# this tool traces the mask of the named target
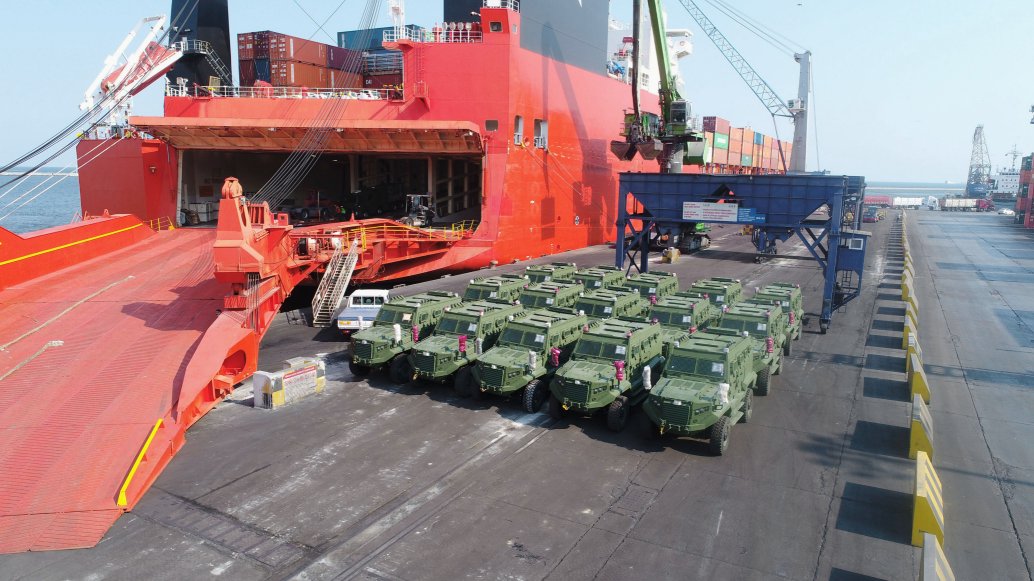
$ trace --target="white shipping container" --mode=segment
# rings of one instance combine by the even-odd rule
[[[892,206],[896,208],[917,208],[923,205],[924,199],[921,197],[894,197],[892,201]]]

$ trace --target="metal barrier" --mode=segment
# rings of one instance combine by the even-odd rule
[[[465,44],[484,42],[482,31],[473,28],[474,23],[457,22],[452,24],[457,25],[457,28],[444,28],[439,26],[431,29],[411,30],[405,29],[399,30],[391,29],[383,32],[383,42],[392,43],[401,40],[408,40],[413,42],[424,43]]]
[[[910,320],[914,328],[918,330],[919,321],[917,312],[916,311],[911,303],[905,302],[905,316],[907,320]]]
[[[203,86],[183,87],[170,83],[166,88],[166,96],[175,97],[218,98],[270,98],[293,99],[334,99],[357,100],[389,100],[393,98],[398,99],[399,89],[352,88],[348,87],[332,88],[270,87]]]
[[[916,459],[919,451],[925,452],[931,459],[934,454],[933,436],[934,432],[932,418],[928,408],[919,394],[913,396],[913,406],[911,415],[910,434],[909,459]]]
[[[902,350],[908,350],[910,338],[911,339],[917,338],[917,331],[910,318],[906,315],[904,320],[902,340]]]
[[[914,546],[925,547],[924,533],[930,533],[939,543],[943,543],[944,527],[942,484],[926,452],[919,450],[917,454],[916,463],[916,473],[913,489],[913,512],[911,541]]]
[[[176,227],[173,221],[168,217],[160,217],[160,218],[148,220],[147,225],[156,232],[164,230],[175,230]]]
[[[930,533],[923,533],[924,537],[921,568],[920,569],[919,581],[954,581],[955,577],[940,544],[937,540],[936,536]]]

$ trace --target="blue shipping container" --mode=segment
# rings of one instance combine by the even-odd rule
[[[271,78],[271,72],[269,58],[254,60],[255,79],[261,81],[270,82]]]
[[[343,31],[337,33],[337,43],[339,47],[359,51],[378,50],[382,48],[383,37],[385,31],[393,30],[394,27],[382,27],[370,29]],[[422,27],[414,25],[407,25],[406,28],[411,36],[415,36],[423,31]]]
[[[754,144],[759,145],[763,145],[764,143],[764,135],[758,132],[754,132]]]

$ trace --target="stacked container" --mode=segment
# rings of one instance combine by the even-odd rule
[[[361,54],[354,51],[271,31],[238,34],[238,54],[241,86],[252,86],[257,81],[265,81],[275,86],[325,88],[333,87],[344,88],[358,88],[362,86],[358,74],[362,61]]]

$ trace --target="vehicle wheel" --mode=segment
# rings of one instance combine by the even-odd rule
[[[405,384],[413,381],[415,371],[406,354],[402,353],[395,356],[391,361],[389,371],[389,376],[392,381],[397,384]]]
[[[480,391],[475,384],[469,367],[463,367],[456,372],[453,383],[454,390],[462,397],[471,397],[474,390]]]
[[[758,372],[755,388],[756,393],[761,396],[767,396],[770,391],[770,369],[767,367]]]
[[[720,456],[727,450],[730,432],[730,424],[728,416],[723,416],[710,428],[709,449],[713,455]]]
[[[302,209],[299,213],[299,218],[302,220],[308,220],[310,216],[309,213],[308,209]]]
[[[618,396],[609,406],[607,410],[607,426],[611,431],[618,432],[622,431],[627,424],[630,409],[626,397],[622,396]]]
[[[548,411],[550,416],[555,420],[563,419],[564,415],[564,411],[560,401],[554,394],[549,394],[549,400]]]
[[[369,375],[371,368],[365,365],[357,363],[353,361],[349,361],[349,369],[353,376],[361,378]]]
[[[753,391],[748,389],[745,394],[744,400],[741,409],[743,413],[739,423],[748,423],[752,416],[753,402]]]
[[[787,338],[784,343],[782,351],[784,356],[788,356],[791,355],[792,349],[792,338]]]
[[[776,364],[776,368],[772,375],[780,375],[783,367],[783,359],[781,354],[777,357]]]
[[[539,380],[535,379],[528,383],[524,389],[523,398],[523,405],[525,410],[529,413],[536,413],[542,406],[549,394],[548,386]]]

